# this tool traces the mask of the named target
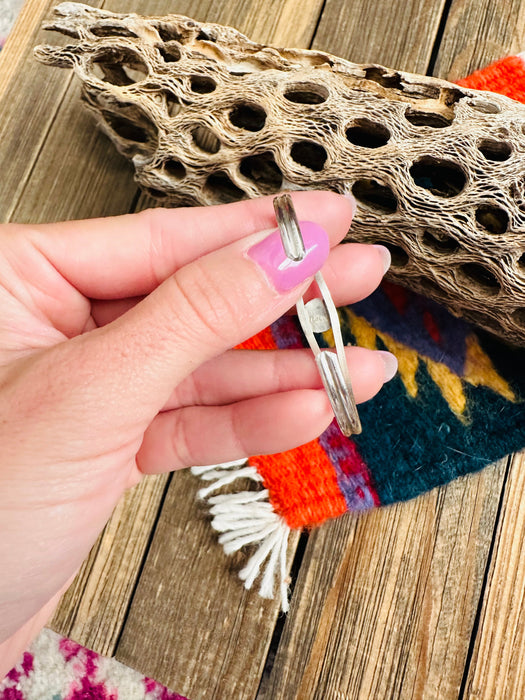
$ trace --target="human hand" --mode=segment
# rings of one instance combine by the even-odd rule
[[[286,450],[315,438],[327,427],[333,417],[310,351],[241,351],[229,349],[270,324],[294,305],[320,267],[337,304],[350,303],[369,295],[382,279],[386,249],[354,244],[336,247],[349,228],[353,207],[347,199],[330,193],[295,193],[293,199],[300,220],[318,222],[329,236],[313,225],[305,260],[279,272],[280,244],[266,236],[276,228],[271,198],[203,209],[155,210],[114,218],[34,226],[8,225],[0,228],[0,542],[0,671],[6,672],[44,622],[91,548],[124,490],[150,473]],[[395,360],[388,354],[349,347],[348,363],[357,402],[371,398],[395,370]]]

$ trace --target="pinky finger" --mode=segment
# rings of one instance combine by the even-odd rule
[[[285,451],[314,439],[322,433],[334,418],[324,390],[298,390],[254,398],[224,406],[194,406],[160,413],[149,426],[137,456],[137,466],[142,473],[151,474],[174,470],[185,467],[230,461],[256,454],[267,454]]]

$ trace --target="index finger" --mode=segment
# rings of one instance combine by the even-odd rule
[[[30,233],[33,242],[65,279],[86,296],[93,299],[115,299],[148,294],[178,269],[195,259],[253,233],[277,228],[271,196],[232,204],[198,208],[156,209],[115,217],[32,226]],[[354,200],[329,192],[309,191],[293,193],[292,197],[299,219],[315,221],[327,231],[332,245],[340,241],[348,231],[355,208]]]

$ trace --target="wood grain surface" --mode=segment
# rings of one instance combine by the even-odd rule
[[[295,561],[296,580],[291,611],[286,620],[279,614],[277,601],[264,601],[254,592],[246,592],[236,577],[242,558],[225,558],[210,527],[206,507],[194,501],[199,482],[187,472],[149,479],[125,495],[50,623],[53,628],[102,653],[110,654],[195,700],[346,700],[363,699],[438,700],[520,699],[525,697],[525,648],[524,621],[525,561],[522,544],[525,533],[524,479],[525,457],[517,455],[415,500],[356,518],[347,515],[314,531]],[[378,62],[404,70],[434,74],[455,79],[509,52],[525,49],[525,0],[356,0],[241,0],[237,1],[181,0],[175,7],[168,0],[90,1],[97,7],[155,15],[174,11],[204,20],[231,24],[254,39],[278,45],[313,46],[355,61]],[[32,58],[33,45],[58,40],[39,28],[55,1],[29,0],[0,58],[0,166],[3,172],[0,205],[0,221],[36,222],[127,213],[148,205],[138,194],[129,163],[117,154],[80,103],[78,85],[69,72],[37,65]],[[295,533],[289,545],[290,565],[296,551],[299,535]]]
[[[439,29],[441,17],[446,3],[445,0],[408,0],[404,2],[377,2],[372,4],[367,0],[358,0],[348,3],[337,0],[327,0],[322,15],[313,45],[314,48],[326,51],[358,63],[375,63],[410,72],[425,73]]]
[[[144,559],[147,552],[159,509],[165,493],[168,481],[167,474],[144,479],[136,488],[127,492],[119,503],[85,564],[64,596],[49,626],[89,648],[96,648],[99,653],[110,656],[114,654],[126,617],[130,601],[139,576]]]
[[[210,525],[206,507],[202,504],[196,505],[196,491],[200,484],[190,473],[184,472],[176,475],[171,482],[147,558],[116,653],[117,659],[149,675],[155,670],[154,676],[194,700],[209,698],[253,698],[256,692],[279,611],[279,600],[262,600],[255,589],[247,593],[235,573],[242,567],[243,555],[228,558],[218,546]],[[294,532],[288,552],[291,557],[299,534]]]
[[[15,85],[19,85],[23,74],[27,69],[27,65],[33,60],[31,54],[35,39],[41,32],[40,26],[43,20],[48,15],[50,5],[49,0],[33,0],[24,4],[20,10],[16,23],[9,35],[5,44],[0,53],[0,101],[13,80]]]
[[[452,0],[433,73],[434,75],[454,81],[507,55],[525,50],[525,4],[520,0],[477,0],[473,2],[466,0]]]
[[[297,589],[264,699],[321,698],[328,700],[343,698],[457,698],[462,679],[493,531],[504,470],[503,462],[484,471],[481,475],[457,481],[446,488],[434,491],[409,503],[399,504],[360,518],[344,517],[319,529],[311,536],[300,572]]]
[[[525,454],[513,456],[508,480],[505,485],[504,495],[492,555],[481,602],[481,609],[477,628],[473,637],[473,654],[468,663],[464,696],[465,700],[496,700],[502,698],[525,698],[525,549],[523,545],[525,538],[525,501],[523,497],[525,486]]]

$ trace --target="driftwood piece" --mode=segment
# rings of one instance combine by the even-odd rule
[[[132,159],[139,185],[168,205],[220,203],[287,190],[318,188],[354,193],[360,206],[348,239],[386,244],[394,256],[389,278],[446,305],[451,311],[515,343],[525,345],[525,106],[496,94],[465,89],[441,80],[399,72],[374,65],[358,65],[319,51],[273,48],[252,42],[231,27],[200,23],[178,15],[145,18],[132,14],[117,14],[74,3],[61,3],[47,27],[79,40],[66,47],[41,46],[36,49],[36,58],[50,65],[73,68],[83,83],[83,98],[120,152]]]

